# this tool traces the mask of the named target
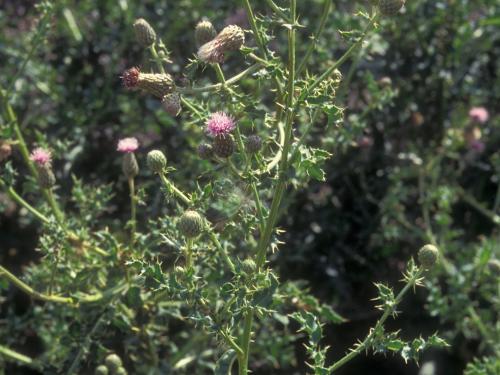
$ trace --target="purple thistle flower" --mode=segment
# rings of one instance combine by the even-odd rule
[[[213,137],[218,136],[225,136],[230,134],[234,129],[236,125],[234,119],[230,116],[223,112],[217,112],[213,113],[206,123],[206,129],[208,134]]]
[[[52,160],[52,155],[50,151],[42,148],[37,148],[32,151],[32,152],[30,156],[30,160],[37,164],[39,166],[43,166],[50,165],[50,164]]]
[[[469,116],[471,120],[479,123],[485,123],[489,118],[489,113],[487,109],[483,107],[472,107],[469,112]]]
[[[131,153],[135,152],[138,148],[139,144],[137,139],[133,137],[128,137],[130,138],[124,138],[118,141],[117,151],[125,153]]]

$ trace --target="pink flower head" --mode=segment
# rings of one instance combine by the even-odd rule
[[[469,114],[469,116],[473,122],[484,123],[489,120],[489,113],[487,109],[483,107],[474,107],[470,109]]]
[[[206,123],[206,129],[210,136],[225,136],[232,132],[236,125],[234,119],[230,116],[223,112],[217,112],[213,113]]]
[[[50,164],[52,159],[52,155],[50,151],[47,150],[42,148],[37,148],[32,151],[32,152],[30,156],[30,160],[31,160],[38,165],[41,166],[49,165]]]
[[[139,145],[138,141],[137,139],[133,137],[128,137],[130,138],[124,138],[118,141],[117,151],[125,153],[130,153],[134,152],[138,149]]]

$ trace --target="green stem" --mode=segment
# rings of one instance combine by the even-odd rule
[[[207,228],[209,236],[211,240],[219,252],[231,271],[231,272],[235,273],[236,271],[235,267],[228,254],[226,249],[221,245],[217,237],[212,228],[210,228],[207,224]]]
[[[212,92],[220,90],[225,86],[221,83],[214,84],[200,87],[189,87],[185,88],[179,87],[176,90],[181,94],[196,94],[206,92]],[[262,68],[262,63],[257,63],[252,65],[243,71],[232,77],[226,80],[225,85],[229,86],[236,83],[248,75],[253,73],[257,71]]]
[[[31,367],[36,368],[41,368],[41,365],[34,360],[30,357],[17,352],[2,345],[0,345],[0,355],[7,358],[12,359],[18,362]]]
[[[164,185],[168,192],[175,196],[184,203],[188,206],[192,204],[191,199],[174,185],[165,175],[164,173],[160,173],[159,175]]]
[[[23,159],[25,163],[30,171],[31,174],[37,181],[38,177],[38,172],[34,164],[30,159],[30,154],[24,138],[21,131],[17,117],[12,107],[9,103],[8,98],[5,93],[2,86],[0,84],[0,100],[2,101],[4,116],[6,120],[10,125],[14,133]],[[42,189],[42,194],[47,202],[52,206],[56,202],[51,202],[51,199],[48,193],[45,189]],[[56,210],[53,209],[54,215],[57,211],[62,217],[62,214],[56,204]]]
[[[59,208],[54,197],[52,189],[45,189],[45,194],[46,194],[48,198],[48,202],[53,213],[59,225],[63,228],[65,228],[65,224],[63,215],[59,209]]]
[[[430,216],[428,201],[426,197],[426,190],[427,192],[425,181],[425,171],[424,167],[419,169],[418,189],[419,187],[419,198],[422,211],[423,220],[424,220],[425,229],[427,240],[431,242],[432,244],[438,246],[437,242],[436,237],[433,232],[431,223]]]
[[[251,310],[246,313],[245,318],[243,333],[241,343],[241,347],[243,354],[239,362],[239,370],[238,375],[248,375],[248,365],[250,350],[250,346],[252,330],[253,318],[253,310]]]
[[[267,51],[261,35],[258,29],[255,16],[249,0],[244,0],[243,2],[247,15],[256,43],[261,53],[267,61],[268,54],[267,56]]]
[[[0,275],[6,278],[22,291],[34,298],[39,300],[51,302],[70,304],[75,304],[72,298],[56,296],[54,295],[47,295],[36,291],[31,287],[19,279],[2,266],[0,266]]]
[[[190,238],[189,237],[186,241],[185,251],[185,255],[186,269],[188,269],[188,270],[192,268],[192,239]]]
[[[372,342],[373,337],[378,334],[388,317],[394,314],[394,310],[401,301],[407,292],[417,284],[418,280],[422,274],[422,269],[418,269],[413,276],[395,298],[394,304],[385,307],[383,315],[377,322],[374,328],[370,332],[364,340],[346,355],[337,361],[331,366],[328,368],[328,372],[331,373],[337,370],[362,352],[368,349]]]
[[[84,339],[82,345],[81,343],[80,348],[72,362],[66,374],[71,375],[76,374],[76,371],[81,360],[85,353],[87,353],[89,347],[92,342],[92,337],[97,331],[101,325],[104,317],[105,316],[105,312],[99,316],[89,332],[87,334]]]
[[[265,262],[267,249],[273,232],[281,201],[286,185],[286,173],[288,166],[288,155],[292,140],[292,129],[294,117],[294,100],[295,78],[296,64],[295,57],[295,28],[293,25],[288,32],[288,73],[287,90],[286,113],[285,140],[279,168],[279,178],[273,194],[273,199],[269,216],[259,242],[257,250],[256,259],[257,268],[261,269]],[[250,344],[254,312],[251,308],[247,313],[245,317],[243,335],[241,341],[241,346],[244,354],[239,360],[239,375],[246,375],[248,372],[248,363],[250,352]],[[292,23],[296,22],[296,0],[290,0],[290,10]],[[249,7],[248,0],[245,0]]]
[[[19,68],[10,82],[6,90],[5,96],[8,98],[17,80],[24,72],[27,66],[27,65],[34,55],[34,54],[41,44],[41,40],[44,36],[45,28],[52,15],[51,12],[45,12],[37,26],[36,34],[33,38],[30,43],[30,48]]]
[[[362,35],[357,42],[352,45],[341,57],[337,62],[336,62],[322,74],[308,87],[303,91],[299,99],[295,104],[297,105],[303,101],[311,92],[327,78],[347,60],[357,49],[361,45],[368,34],[373,28],[378,17],[376,10],[372,15],[370,21],[363,31]]]
[[[130,243],[132,247],[134,243],[135,242],[136,230],[136,222],[137,224],[136,215],[136,206],[135,185],[134,178],[129,176],[128,180],[129,190],[130,195],[131,213],[131,224]]]
[[[152,44],[150,48],[149,49],[154,60],[157,66],[161,73],[165,74],[166,72],[160,57],[159,56],[156,50],[155,44]]]
[[[16,202],[20,205],[27,209],[30,212],[39,220],[44,224],[48,224],[50,221],[46,216],[41,213],[27,202],[20,196],[17,193],[12,187],[7,187],[4,181],[0,179],[0,186],[2,186],[7,189],[6,190],[7,194]]]
[[[78,297],[73,298],[54,295],[48,295],[35,291],[33,288],[22,281],[2,266],[0,264],[0,277],[4,277],[21,290],[35,299],[50,302],[61,303],[76,306],[80,303],[95,303],[105,298],[113,296],[120,293],[127,288],[127,284],[121,283],[103,292],[89,295],[87,294],[83,294]]]
[[[314,35],[311,36],[311,41],[309,44],[305,54],[297,69],[297,76],[301,76],[300,75],[307,65],[309,59],[316,46],[317,42],[320,38],[325,28],[326,23],[331,8],[332,2],[331,0],[324,0],[320,21],[317,29]]]
[[[284,20],[289,21],[289,19],[285,12],[284,12],[275,4],[273,0],[266,0],[267,5],[279,16],[284,19]]]
[[[464,189],[460,188],[458,192],[463,201],[465,202],[489,219],[496,225],[500,225],[500,216],[494,212],[489,210],[485,205],[478,201],[471,194],[467,193]]]

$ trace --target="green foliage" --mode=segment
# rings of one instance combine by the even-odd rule
[[[7,218],[9,202],[17,204],[15,222],[21,228],[36,228],[38,254],[17,276],[2,266],[0,278],[6,325],[0,326],[1,358],[50,373],[90,373],[103,364],[117,372],[136,374],[208,373],[229,374],[238,367],[239,374],[304,371],[297,348],[304,337],[309,369],[316,374],[330,374],[369,349],[372,353],[397,353],[406,361],[416,361],[428,347],[445,347],[459,336],[479,341],[478,359],[467,365],[466,374],[496,373],[499,335],[496,311],[500,310],[497,287],[500,157],[494,147],[498,142],[498,115],[482,125],[479,138],[466,114],[471,105],[493,106],[500,94],[490,82],[498,69],[492,50],[497,39],[494,1],[411,1],[398,17],[379,19],[368,2],[331,1],[277,2],[268,1],[237,10],[225,1],[113,2],[83,1],[43,2],[23,15],[33,25],[25,29],[11,17],[13,4],[0,11],[0,24],[7,32],[0,37],[1,139],[10,141],[15,149],[13,160],[0,164],[1,208]],[[300,281],[280,263],[314,264],[315,274],[334,274],[322,255],[307,252],[322,232],[336,240],[331,256],[341,263],[354,257],[375,270],[377,261],[410,259],[424,242],[436,244],[442,252],[441,265],[424,275],[428,293],[426,310],[446,327],[446,342],[435,334],[411,339],[383,327],[388,318],[397,316],[404,295],[423,283],[423,270],[411,261],[403,277],[404,286],[397,295],[387,283],[376,283],[377,307],[383,314],[361,342],[328,367],[326,326],[345,323],[351,314],[344,295],[326,285]],[[194,25],[207,16],[219,32],[226,23],[239,23],[246,31],[247,43],[238,51],[227,52],[222,65],[206,65],[195,56]],[[141,74],[174,74],[176,93],[182,96],[182,112],[176,118],[148,93],[121,88],[117,76],[131,66],[140,66]],[[235,152],[230,158],[199,159],[197,145],[214,141],[203,128],[213,112],[225,111],[236,119]],[[50,165],[57,178],[56,188],[40,189],[29,153],[36,145],[51,149],[54,161]],[[295,192],[311,191],[337,180],[333,195],[323,199],[335,215],[333,219],[314,208],[305,216]],[[121,175],[121,159],[115,151],[118,138],[139,137],[139,176]],[[136,40],[132,25],[136,18],[145,17],[158,35],[153,48],[143,48]],[[8,282],[35,300],[23,315],[17,314]],[[20,348],[33,333],[43,346],[34,360],[7,348]],[[180,233],[178,223],[188,209],[201,213],[192,236]],[[147,150],[163,149],[169,165],[147,170]],[[264,146],[256,153],[245,152],[245,140],[257,133]],[[352,205],[340,195],[355,174],[361,190],[351,192]],[[357,215],[362,224],[354,237],[343,232]],[[469,143],[463,134],[474,134],[485,146]],[[338,215],[337,208],[345,205],[348,215]],[[361,252],[355,237],[366,238]],[[371,275],[359,275],[366,284]],[[350,255],[338,256],[344,247]]]

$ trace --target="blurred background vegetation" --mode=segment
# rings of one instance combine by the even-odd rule
[[[283,279],[304,280],[317,298],[333,305],[349,322],[339,326],[325,327],[328,343],[339,356],[375,322],[377,315],[367,301],[376,295],[373,281],[397,282],[406,260],[425,242],[436,242],[447,259],[429,282],[431,293],[421,291],[403,303],[401,317],[389,327],[402,330],[410,337],[440,332],[451,345],[448,349],[425,353],[419,367],[390,356],[360,357],[338,374],[463,374],[499,374],[499,334],[500,176],[500,6],[497,0],[408,0],[404,11],[396,18],[382,20],[377,32],[368,37],[365,46],[343,70],[344,82],[337,93],[336,105],[345,107],[343,123],[328,127],[326,118],[308,134],[309,142],[327,147],[333,154],[326,167],[327,181],[311,183],[306,190],[300,183],[287,200],[287,212],[282,221],[285,245],[271,258]],[[47,24],[46,38],[37,39],[37,48],[23,75],[16,77],[39,20],[35,0],[1,0],[0,5],[0,79],[5,86],[15,76],[13,103],[28,139],[33,143],[50,141],[57,154],[65,156],[55,162],[62,192],[73,188],[72,174],[95,187],[122,179],[118,159],[113,156],[117,138],[134,134],[145,148],[161,147],[173,165],[183,160],[181,174],[188,185],[202,169],[195,154],[195,142],[184,129],[192,125],[189,113],[174,118],[165,113],[158,102],[145,97],[135,98],[120,85],[121,71],[135,65],[147,68],[149,64],[136,44],[131,23],[140,16],[150,21],[171,53],[172,71],[181,79],[184,67],[195,51],[193,30],[199,19],[209,18],[219,30],[226,24],[237,24],[248,29],[245,12],[236,1],[202,0],[67,0],[55,1],[55,14]],[[0,195],[0,263],[17,273],[37,260],[37,226],[4,195]],[[323,62],[340,56],[361,21],[355,10],[367,8],[369,1],[334,1],[334,9],[312,59],[311,73],[321,72]],[[0,336],[18,336],[19,349],[35,356],[46,350],[34,327],[25,326],[21,333],[9,327],[9,321],[23,321],[31,303],[21,292],[6,287],[0,302]],[[300,336],[292,338],[296,342],[294,353],[281,351],[280,340],[265,331],[259,333],[257,355],[263,362],[251,365],[258,374],[305,373],[295,364],[306,360]],[[321,0],[299,1],[300,22],[305,26],[298,34],[304,42],[314,30],[321,11]],[[116,183],[111,207],[102,214],[106,220],[115,221],[128,216],[126,185]],[[285,34],[277,32],[270,45],[280,55]],[[469,115],[470,109],[482,106],[488,113],[487,120]],[[8,363],[5,374],[29,374],[28,370]],[[228,73],[241,70],[237,61],[224,65]],[[254,1],[258,13],[268,13],[262,1]],[[299,44],[298,55],[305,53],[305,43]]]

